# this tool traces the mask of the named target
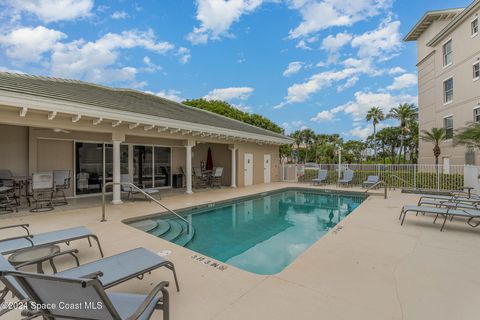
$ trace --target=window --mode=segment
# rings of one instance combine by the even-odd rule
[[[480,122],[480,107],[479,107],[477,109],[476,107],[473,111],[474,115],[474,122]]]
[[[444,127],[446,135],[446,139],[452,139],[453,137],[453,116],[449,116],[444,118]]]
[[[478,62],[473,65],[473,78],[474,80],[478,80],[480,77],[480,62]]]
[[[452,45],[452,40],[450,40],[444,44],[443,47],[443,52],[444,66],[448,66],[448,65],[452,64],[453,60],[452,58],[453,54]]]
[[[448,103],[452,101],[453,99],[453,78],[451,78],[449,79],[444,81],[444,103]]]
[[[476,36],[478,34],[479,30],[479,21],[478,17],[473,20],[472,19],[471,26],[471,32],[472,36]]]

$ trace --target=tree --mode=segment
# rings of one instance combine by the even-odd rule
[[[375,144],[376,138],[376,125],[378,124],[385,119],[385,116],[382,110],[378,107],[373,107],[367,112],[366,119],[368,121],[372,121],[373,125],[373,140]],[[376,161],[377,157],[377,150],[375,145],[374,147],[374,158]]]
[[[442,128],[433,128],[429,131],[426,130],[422,130],[420,137],[423,141],[430,142],[434,144],[433,152],[435,157],[435,163],[438,167],[438,159],[441,153],[441,150],[439,145],[441,141],[445,140],[446,136],[446,131]]]
[[[261,115],[248,113],[238,109],[226,102],[218,100],[207,100],[202,98],[198,99],[187,100],[183,101],[182,104],[193,107],[201,109],[225,116],[252,125],[277,133],[284,134],[284,129],[265,117]]]
[[[361,142],[362,141],[348,140],[350,141],[345,142],[342,147],[343,151],[343,157],[345,157],[346,162],[351,163],[360,163],[362,159],[362,154],[365,149],[365,143]]]
[[[404,144],[405,137],[410,131],[409,127],[410,123],[417,121],[418,113],[418,109],[412,104],[408,104],[404,103],[406,104],[401,104],[397,107],[392,108],[386,118],[397,119],[400,123],[401,133],[400,137],[401,139],[401,143],[399,151],[398,160],[399,165],[403,151],[405,155]]]
[[[458,133],[455,135],[454,140],[455,144],[465,145],[469,148],[476,148],[480,147],[480,124],[478,123],[471,123],[471,124],[464,128],[460,129]]]
[[[398,127],[388,127],[380,130],[377,134],[377,138],[379,142],[382,147],[383,162],[386,163],[385,157],[389,157],[391,163],[395,163],[395,159],[396,151],[400,146],[400,142],[398,138],[401,134],[402,130]]]

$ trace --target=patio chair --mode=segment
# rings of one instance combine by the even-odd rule
[[[65,190],[68,190],[70,187],[70,170],[54,170],[53,172],[54,184],[55,188],[54,195],[54,205],[67,205],[68,203],[67,199],[66,198]],[[58,198],[59,193],[63,199],[59,200]]]
[[[451,221],[455,217],[463,217],[468,218],[467,224],[474,228],[480,225],[480,222],[473,222],[474,219],[480,219],[480,210],[464,209],[447,208],[427,206],[405,205],[402,209],[399,218],[401,221],[401,225],[403,225],[405,218],[407,213],[412,212],[416,213],[417,216],[419,213],[426,214],[434,214],[436,215],[435,219],[433,223],[435,223],[439,216],[442,215],[444,218],[444,220],[440,231],[443,231],[447,220],[450,215]]]
[[[216,187],[221,188],[221,185],[222,181],[221,181],[223,173],[224,168],[222,167],[216,167],[213,172],[213,174],[210,181],[211,187]]]
[[[203,173],[200,167],[195,167],[193,168],[193,172],[195,179],[195,184],[196,188],[206,188],[208,184],[208,177],[204,174]]]
[[[125,192],[129,193],[128,194],[127,198],[132,200],[133,201],[135,200],[134,197],[135,194],[141,194],[141,192],[140,192],[131,186],[122,184],[121,187],[121,191]],[[140,189],[147,194],[153,197],[154,195],[158,195],[158,198],[161,199],[160,193],[158,189],[152,188],[144,188],[143,185],[135,184]],[[130,175],[128,174],[122,174],[121,177],[121,183],[133,183],[133,182]],[[150,199],[144,195],[145,199],[147,199],[151,201],[151,199]]]
[[[348,169],[344,171],[342,179],[338,180],[337,184],[338,186],[347,185],[347,186],[352,184],[354,176],[354,171],[349,169]]]
[[[312,179],[312,185],[318,185],[326,183],[327,178],[328,174],[328,171],[326,170],[319,170],[318,173],[317,178]]]
[[[124,282],[134,278],[142,279],[144,274],[149,273],[154,270],[165,267],[172,271],[177,291],[180,291],[174,264],[160,256],[144,248],[137,248],[125,252],[91,262],[86,264],[80,265],[76,256],[79,250],[68,250],[44,257],[38,260],[28,262],[14,267],[4,256],[0,255],[0,271],[14,271],[21,268],[38,263],[49,261],[54,271],[57,276],[75,278],[81,277],[94,274],[100,271],[103,274],[97,276],[105,289],[110,288]],[[0,292],[0,303],[2,303],[7,293],[10,291],[21,301],[28,298],[20,286],[10,277],[1,279],[5,286]],[[71,255],[76,258],[77,266],[57,273],[53,260],[63,255]]]
[[[32,183],[31,187],[32,191],[31,196],[36,206],[29,211],[33,212],[42,212],[54,210],[53,203],[54,183],[53,172],[40,172],[32,174]]]
[[[0,254],[4,255],[13,253],[18,250],[41,245],[50,245],[64,243],[69,245],[71,241],[83,239],[87,239],[92,247],[91,239],[95,240],[98,246],[101,256],[104,256],[98,237],[85,227],[76,227],[64,229],[32,235],[29,230],[29,224],[15,224],[17,225],[12,225],[0,227],[0,230],[12,229],[14,228],[23,229],[26,233],[26,235],[20,235],[12,238],[0,239]]]
[[[163,309],[163,319],[169,320],[169,307],[168,282],[164,281],[160,283],[147,295],[112,292],[106,293],[100,281],[95,277],[101,273],[81,278],[72,278],[15,271],[1,271],[0,276],[13,278],[19,283],[32,302],[41,307],[37,309],[22,311],[22,315],[29,317],[40,316],[46,319],[74,319],[85,320],[89,319],[116,320],[149,320],[156,309]],[[71,306],[71,308],[60,308],[59,305]]]
[[[18,212],[18,202],[16,201],[15,192],[14,194],[15,189],[13,187],[7,186],[0,186],[0,209],[3,209],[5,214],[6,213]]]
[[[368,176],[366,181],[363,181],[362,186],[362,188],[367,188],[372,186],[379,182],[380,179],[379,176],[373,175],[369,175],[371,176]]]

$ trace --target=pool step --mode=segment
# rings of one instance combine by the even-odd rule
[[[138,229],[146,232],[150,232],[156,228],[158,227],[158,222],[153,220],[143,220],[145,221],[140,221],[132,223],[131,222],[131,226]]]
[[[165,234],[170,230],[171,226],[167,221],[161,220],[157,220],[157,227],[153,230],[150,233],[155,236],[160,237]]]
[[[188,231],[188,224],[185,222],[180,220],[179,222],[182,224],[183,230],[184,232],[173,242],[176,244],[184,247],[193,239],[195,232],[193,225]]]
[[[181,224],[175,220],[164,220],[171,225],[169,231],[162,235],[161,238],[163,238],[165,240],[172,242],[179,237],[182,233],[183,232],[183,228]]]

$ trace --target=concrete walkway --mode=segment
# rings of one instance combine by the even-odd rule
[[[433,225],[433,216],[407,216],[404,227],[399,224],[398,217],[402,204],[417,202],[419,196],[389,192],[388,200],[376,196],[370,198],[325,236],[318,241],[282,272],[273,276],[259,276],[230,266],[222,271],[191,258],[196,253],[125,225],[120,220],[160,211],[156,205],[146,202],[138,202],[108,207],[108,222],[98,223],[101,212],[100,207],[15,217],[2,217],[0,225],[5,225],[25,222],[30,223],[33,233],[81,225],[86,225],[98,234],[107,256],[141,246],[157,252],[165,249],[172,250],[169,259],[175,263],[180,280],[181,292],[177,293],[174,289],[171,273],[166,270],[156,271],[141,280],[132,280],[111,290],[146,293],[161,280],[170,280],[171,316],[173,320],[210,319],[396,319],[480,319],[480,279],[478,272],[480,265],[480,228],[474,230],[461,219],[448,222],[444,232],[439,232],[440,224]],[[294,185],[285,183],[274,183],[246,188],[217,190],[189,195],[177,195],[165,198],[164,203],[175,209]],[[83,263],[98,258],[98,252],[81,242],[73,245],[81,250],[80,258]],[[66,257],[56,264],[61,268],[73,266],[73,262]],[[18,313],[10,312],[4,319],[19,319]],[[161,311],[156,318],[161,318]]]

